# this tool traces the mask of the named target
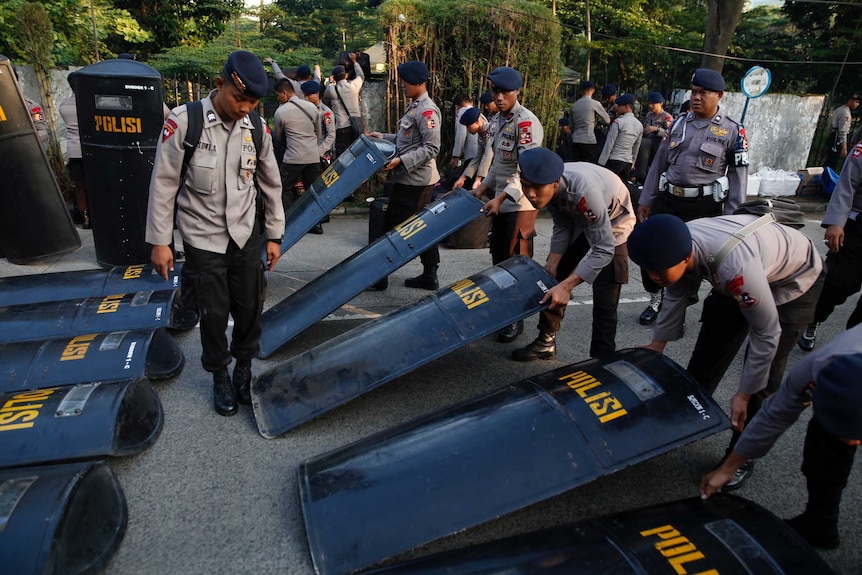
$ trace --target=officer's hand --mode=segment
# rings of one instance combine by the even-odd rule
[[[462,188],[467,178],[463,175],[457,179],[453,185],[453,188]]]
[[[280,244],[272,241],[267,241],[265,246],[266,252],[266,263],[268,271],[273,271],[281,255],[281,251]]]
[[[482,183],[482,178],[477,176],[474,180],[472,187],[473,190],[476,190]]]
[[[164,245],[154,245],[151,251],[151,263],[156,272],[166,281],[168,281],[168,272],[174,270],[174,253],[170,246]]]
[[[548,290],[540,301],[540,305],[549,302],[550,309],[556,309],[567,305],[571,297],[570,290],[561,284],[558,284]]]
[[[558,264],[556,263],[551,263],[546,261],[544,265],[544,269],[547,271],[550,276],[555,278],[557,274],[557,270]]]
[[[701,498],[706,499],[716,492],[720,492],[722,487],[730,481],[734,476],[735,470],[731,471],[726,471],[723,465],[717,469],[703,475],[700,485]]]
[[[827,227],[824,237],[824,241],[831,252],[838,252],[843,245],[844,235],[844,227],[837,225],[831,225]]]
[[[379,139],[383,139],[383,134],[379,132],[371,132],[368,136]]]
[[[271,63],[274,61],[271,57],[267,57],[263,59],[263,62],[272,64]]]
[[[643,222],[648,219],[651,211],[650,207],[644,206],[638,206],[637,218],[639,222]]]
[[[747,420],[747,406],[751,395],[740,392],[738,392],[732,397],[731,404],[731,418],[732,428],[737,431],[742,432]]]
[[[451,158],[450,167],[457,168],[460,162],[460,158],[456,157]]]
[[[358,53],[354,52],[351,52],[349,56],[352,62],[357,62]]]
[[[666,341],[652,340],[649,344],[641,346],[636,346],[643,349],[650,349],[659,353],[663,353],[667,343]]]
[[[500,196],[489,201],[485,204],[482,210],[486,216],[493,216],[499,214],[500,207],[506,196],[501,194]],[[478,190],[473,190],[471,193],[478,198],[481,198],[481,194],[477,195]]]
[[[401,158],[400,157],[396,157],[391,160],[384,166],[384,170],[389,171],[390,171],[396,168],[402,164]]]

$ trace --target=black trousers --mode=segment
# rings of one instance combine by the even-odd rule
[[[854,463],[856,446],[848,445],[822,428],[814,416],[809,423],[804,445],[802,471],[806,478],[809,497],[806,511],[822,518],[837,520],[841,497]]]
[[[390,231],[416,213],[431,201],[433,186],[414,186],[397,183],[393,184],[389,199],[388,206],[384,214],[384,234]],[[420,254],[420,260],[424,266],[438,266],[440,261],[438,245],[436,244]]]
[[[606,168],[618,175],[624,184],[628,184],[629,177],[631,176],[632,166],[632,162],[624,162],[616,160],[608,160],[605,165]]]
[[[538,214],[537,210],[500,213],[493,217],[489,242],[489,248],[492,258],[492,264],[496,265],[516,255],[523,255],[532,258],[533,254],[533,239],[536,235],[535,224]]]
[[[592,285],[593,301],[590,357],[601,358],[615,351],[615,337],[617,325],[617,311],[622,285],[628,282],[628,259],[627,244],[616,246],[613,260],[602,269]],[[571,274],[590,249],[585,234],[581,234],[569,247],[559,263],[555,280],[561,281]],[[540,312],[539,330],[544,333],[556,333],[559,329],[565,313],[566,305],[556,309],[547,309]]]
[[[355,140],[357,137],[352,127],[348,127],[344,128],[340,128],[336,129],[336,136],[334,144],[336,158],[342,154]]]
[[[687,370],[708,393],[713,393],[739,350],[748,333],[748,325],[735,299],[713,290],[704,302],[700,331]],[[775,355],[771,364],[766,388],[750,396],[747,412],[747,420],[751,420],[760,408],[763,401],[779,387],[786,367],[790,351],[794,348],[806,325],[813,320],[815,307],[824,279],[823,273],[806,293],[791,301],[777,307],[781,329],[781,334]],[[734,430],[730,445],[731,450],[741,434]]]
[[[322,172],[319,161],[312,164],[280,164],[280,172],[282,183],[282,201],[285,214],[297,198],[294,195],[294,186],[301,180],[306,190],[310,189],[311,185],[318,179]]]
[[[837,306],[841,305],[852,295],[862,289],[862,225],[854,220],[848,220],[845,225],[845,231],[844,244],[838,252],[828,252],[826,260],[827,275],[825,283],[816,307],[814,321],[823,322],[828,318]],[[862,296],[848,319],[846,327],[848,329],[862,322]]]
[[[660,190],[653,203],[650,214],[669,214],[674,215],[687,222],[697,218],[718,216],[722,214],[723,204],[715,201],[711,196],[704,196],[697,198],[678,198],[664,191]],[[654,282],[642,271],[641,273],[643,286],[646,291],[653,294],[659,291],[659,286]],[[688,281],[684,277],[682,281]]]
[[[597,144],[572,143],[571,149],[572,159],[571,161],[584,161],[596,164],[602,148]]]
[[[246,244],[241,248],[231,239],[225,254],[197,249],[187,243],[184,244],[186,260],[182,270],[182,303],[199,313],[202,350],[201,362],[205,371],[214,372],[230,364],[232,356],[240,360],[248,360],[258,356],[261,331],[261,319],[266,283],[261,255],[260,233],[255,229]],[[229,350],[226,333],[228,315],[233,316],[234,324]]]

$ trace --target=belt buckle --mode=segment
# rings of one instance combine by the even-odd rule
[[[685,190],[680,186],[672,186],[671,191],[672,195],[676,196],[677,197],[685,197]]]

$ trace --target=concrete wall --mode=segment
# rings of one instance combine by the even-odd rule
[[[825,100],[825,96],[796,96],[784,94],[767,94],[759,98],[750,100],[744,123],[749,145],[750,172],[754,173],[762,167],[766,167],[794,172],[805,168],[821,109]],[[742,116],[746,98],[741,92],[725,92],[720,105],[725,114],[738,121]],[[690,93],[676,90],[672,99],[674,106],[671,110],[679,109],[677,104],[688,98]]]

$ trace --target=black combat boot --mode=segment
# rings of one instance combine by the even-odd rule
[[[233,384],[238,402],[244,405],[250,405],[251,401],[250,394],[251,372],[251,360],[237,360],[233,373]]]
[[[429,290],[436,290],[439,288],[439,284],[437,276],[437,266],[426,265],[421,275],[413,278],[409,278],[404,281],[404,285],[407,287]]]
[[[538,337],[531,343],[523,348],[514,350],[511,355],[512,359],[519,361],[531,361],[537,359],[554,359],[555,355],[555,333],[550,333],[540,332]]]
[[[508,343],[516,340],[523,331],[524,325],[523,319],[507,326],[498,332],[498,341],[502,343]]]
[[[226,368],[222,368],[213,373],[213,382],[214,406],[217,413],[224,416],[233,416],[237,411],[237,402],[232,384]]]
[[[388,287],[388,275],[366,289],[366,291],[385,291]]]

